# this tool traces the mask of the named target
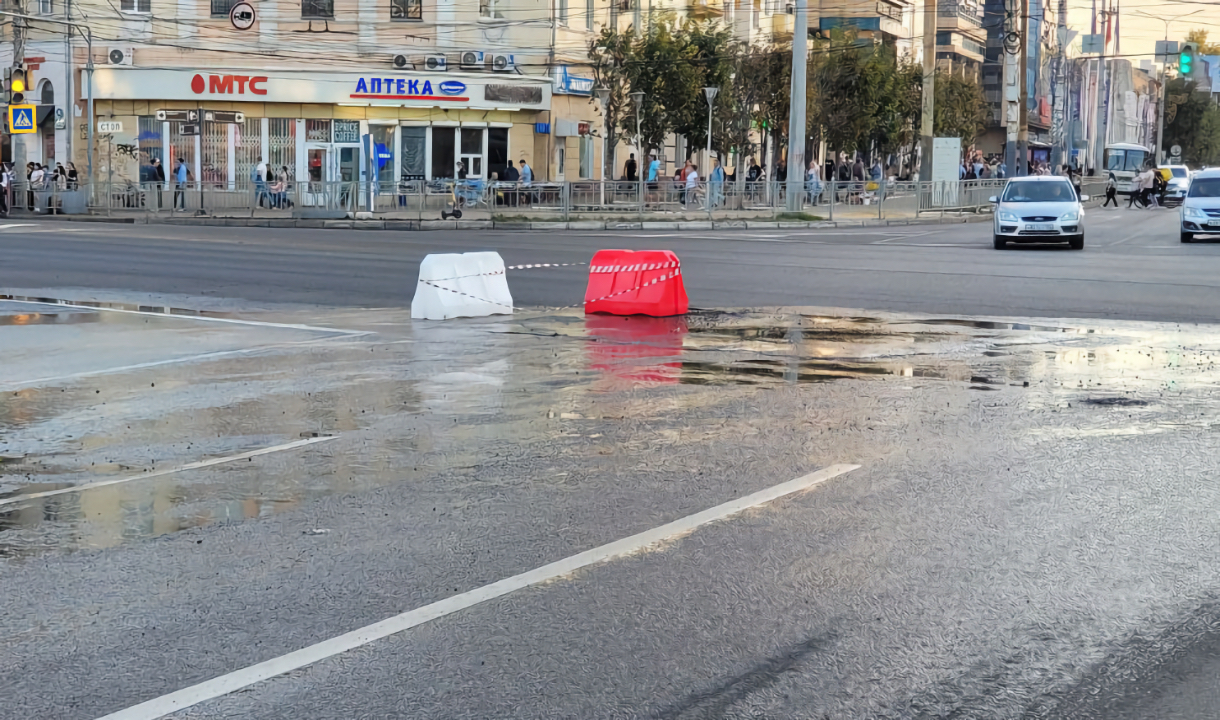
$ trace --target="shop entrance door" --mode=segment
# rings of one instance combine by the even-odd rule
[[[327,207],[329,168],[330,160],[328,147],[307,145],[307,167],[308,179],[302,198],[304,205],[314,207]]]
[[[360,176],[360,147],[337,147],[337,153],[338,159],[336,180],[339,186],[340,196],[339,201],[341,207],[351,210],[359,209],[352,206],[353,195],[357,190],[357,182]]]

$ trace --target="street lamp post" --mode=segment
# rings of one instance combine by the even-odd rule
[[[636,132],[636,138],[635,145],[641,156],[640,164],[642,165],[645,161],[646,156],[641,146],[641,108],[645,93],[641,91],[636,91],[629,94],[635,106]],[[643,184],[645,177],[645,172],[639,172],[637,180],[637,194],[642,205],[643,199]]]
[[[614,165],[606,155],[607,147],[606,138],[609,128],[608,105],[610,94],[609,88],[600,87],[596,89],[596,94],[602,106],[603,118],[603,128],[601,142],[601,151],[603,163],[601,183],[600,184],[600,204],[604,209],[605,205],[605,184],[607,180],[607,168],[609,168],[612,176]]]

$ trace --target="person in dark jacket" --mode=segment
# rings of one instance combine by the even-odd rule
[[[156,206],[158,210],[162,209],[162,189],[166,179],[165,172],[160,160],[157,157],[152,160],[154,185],[153,189],[156,202]]]

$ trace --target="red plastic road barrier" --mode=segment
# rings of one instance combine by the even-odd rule
[[[689,303],[683,283],[679,259],[670,251],[599,250],[590,263],[589,282],[585,297],[585,313],[607,313],[617,315],[646,315],[660,317],[687,314]]]

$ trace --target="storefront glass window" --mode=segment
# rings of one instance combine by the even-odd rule
[[[496,173],[499,179],[503,179],[509,163],[508,142],[508,128],[490,128],[488,132],[488,156],[487,161],[489,173]]]
[[[337,144],[360,144],[360,132],[359,121],[355,120],[335,120],[333,123],[333,142]]]
[[[306,141],[317,143],[331,143],[331,120],[306,120]]]
[[[580,167],[579,171],[581,179],[589,179],[593,177],[594,152],[593,138],[589,136],[582,136],[580,139],[580,144],[579,148],[580,152],[579,159]]]
[[[370,131],[374,154],[373,160],[377,169],[377,178],[379,182],[394,182],[393,174],[395,170],[395,159],[394,126],[372,125]]]
[[[446,127],[431,127],[432,139],[431,146],[432,152],[431,175],[433,179],[455,177],[455,138],[456,128]]]
[[[235,155],[236,170],[235,177],[238,187],[248,185],[251,181],[253,172],[257,165],[257,158],[262,155],[261,142],[261,118],[251,118],[247,117],[244,123],[235,125],[234,131]]]
[[[402,127],[400,131],[401,141],[401,180],[406,181],[422,179],[426,177],[426,157],[427,127]]]
[[[288,169],[288,174],[290,179],[294,177],[296,164],[296,120],[287,118],[270,118],[269,123],[269,131],[268,166],[278,174],[285,165]]]
[[[227,170],[228,134],[228,124],[213,122],[202,122],[203,133],[201,140],[202,156],[201,161],[201,181],[207,184],[217,186],[227,186],[228,182]]]
[[[167,179],[170,175],[170,168],[163,157],[163,123],[154,116],[139,116],[138,121],[138,143],[139,151],[138,155],[140,182],[152,182],[156,180],[152,164],[154,159],[161,160]]]
[[[184,159],[191,172],[191,180],[197,181],[195,162],[195,147],[196,135],[185,136],[181,134],[182,126],[188,123],[170,122],[170,150],[171,156],[168,162],[163,161],[167,177],[172,177],[171,173],[176,173],[179,158]]]
[[[485,131],[481,128],[476,129],[465,128],[461,129],[461,161],[464,165],[468,175],[475,177],[483,177],[483,140]]]

